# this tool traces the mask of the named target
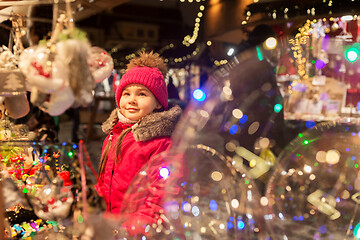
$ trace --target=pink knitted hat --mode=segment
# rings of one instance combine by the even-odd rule
[[[135,66],[127,71],[122,77],[116,91],[115,97],[117,105],[119,106],[121,95],[124,88],[125,87],[130,84],[139,84],[143,85],[149,89],[154,95],[162,106],[167,110],[168,108],[168,93],[165,81],[163,76],[159,69],[155,67],[151,68],[146,66],[142,67]]]

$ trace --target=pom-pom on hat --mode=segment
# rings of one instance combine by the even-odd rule
[[[163,60],[158,54],[141,52],[138,57],[131,60],[127,66],[127,70],[121,79],[116,91],[115,97],[117,105],[119,106],[119,104],[122,92],[125,87],[130,84],[139,84],[143,85],[149,89],[154,95],[162,106],[167,110],[168,108],[168,94],[166,84],[164,79],[167,69],[166,65]]]

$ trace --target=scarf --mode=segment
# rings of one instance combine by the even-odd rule
[[[127,118],[121,114],[120,109],[118,109],[117,114],[118,117],[120,122],[124,124],[134,124],[138,121],[134,121]]]

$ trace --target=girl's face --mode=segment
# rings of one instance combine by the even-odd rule
[[[131,120],[136,121],[140,119],[146,115],[153,112],[156,109],[160,109],[161,105],[151,91],[146,87],[140,84],[129,84],[123,89],[119,104],[120,109],[120,113],[127,118]]]

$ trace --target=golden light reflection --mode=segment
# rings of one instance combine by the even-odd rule
[[[350,195],[349,191],[345,190],[341,193],[343,194],[340,196],[344,199],[348,199],[350,196]]]
[[[214,225],[214,221],[211,221],[208,225],[210,229],[213,233],[217,235],[217,231],[216,230],[213,226]]]
[[[326,152],[324,151],[318,151],[316,154],[316,160],[319,162],[326,162]]]
[[[185,212],[189,212],[191,209],[191,204],[186,202],[183,206],[183,209]]]
[[[233,158],[233,160],[232,164],[236,170],[238,170],[242,169],[243,165],[243,160],[244,162],[243,158],[237,155],[236,154]]]
[[[204,110],[200,110],[199,112],[201,116],[205,118],[209,118],[210,116],[208,112]]]
[[[222,178],[223,177],[221,172],[215,171],[213,173],[212,171],[211,178],[215,181],[220,181]]]
[[[249,170],[248,172],[251,178],[257,178],[264,174],[265,173],[270,169],[270,167],[264,159],[260,157],[243,147],[237,147],[235,151],[237,155],[238,155],[242,158],[245,159],[250,162],[251,160],[255,160],[256,162],[256,166]]]
[[[305,172],[310,173],[312,170],[311,166],[305,164],[304,169]]]
[[[233,199],[231,202],[231,206],[234,208],[238,208],[239,206],[240,205],[238,200],[237,199]]]
[[[224,228],[225,230],[225,226],[222,222],[219,226],[219,228],[223,230]]]
[[[288,176],[292,176],[293,174],[293,172],[294,174],[296,170],[293,168],[292,168],[288,170]]]
[[[274,49],[277,45],[277,40],[273,37],[271,37],[267,39],[266,40],[264,43],[266,49]]]
[[[253,168],[256,166],[256,161],[257,160],[254,159],[250,160],[249,165],[252,169]]]
[[[267,198],[264,196],[262,198],[261,196],[260,203],[262,206],[267,206],[269,202]]]
[[[270,143],[270,140],[269,139],[265,137],[266,138],[261,138],[259,142],[260,147],[261,149],[265,149],[269,147]]]
[[[340,152],[336,150],[329,150],[326,154],[326,162],[330,164],[337,164],[339,162],[340,158]]]
[[[227,151],[232,152],[234,152],[237,146],[236,146],[234,142],[230,141],[231,142],[226,143],[225,147]]]
[[[360,200],[359,199],[360,193],[358,192],[356,193],[351,197],[353,201],[357,203],[358,204],[360,204]]]
[[[308,39],[309,39],[312,28],[311,26],[314,21],[307,20],[305,24],[300,28],[298,29],[299,33],[296,34],[294,39],[290,39],[289,41],[290,45],[292,45],[291,49],[293,52],[294,58],[296,59],[297,67],[297,71],[299,75],[301,80],[306,78],[307,80],[308,76],[306,72],[306,64],[308,60],[304,55],[306,53],[303,48],[307,49],[307,46],[309,42]]]
[[[232,112],[232,114],[234,117],[238,119],[242,118],[243,114],[243,112],[239,109],[234,109]]]
[[[227,101],[227,100],[231,100],[232,98],[232,91],[230,87],[226,86],[222,88],[224,89],[223,90],[221,94],[221,99],[223,99]]]
[[[324,193],[322,190],[319,189],[307,196],[307,201],[316,207],[321,212],[327,215],[331,220],[335,220],[341,216],[341,213],[335,208],[336,206],[336,199],[332,196]],[[311,212],[310,210],[310,214],[314,214]]]
[[[255,133],[256,133],[256,132],[259,128],[260,127],[260,123],[257,121],[254,122],[250,125],[248,130],[248,134],[251,135]]]

